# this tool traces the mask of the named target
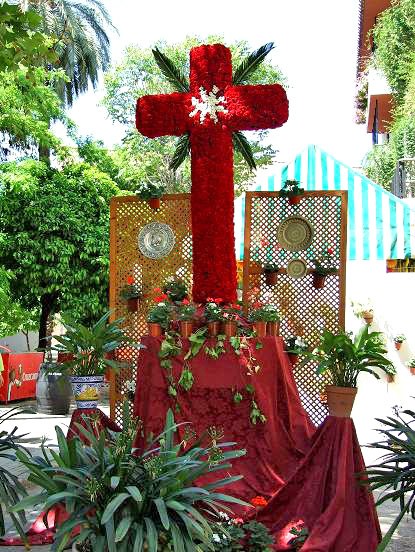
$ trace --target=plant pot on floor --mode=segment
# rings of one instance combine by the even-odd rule
[[[67,415],[69,411],[72,394],[72,388],[67,376],[62,373],[59,364],[52,362],[46,362],[41,364],[36,385],[36,412],[51,415]]]
[[[357,392],[357,387],[342,387],[330,385],[326,387],[327,403],[330,415],[337,417],[350,417]]]
[[[88,376],[70,376],[70,380],[72,387],[74,397],[76,402],[77,408],[84,409],[96,408],[100,397],[100,392],[104,379],[104,375],[90,375]]]
[[[139,300],[137,297],[134,297],[127,299],[126,303],[128,312],[129,312],[133,313],[138,311],[139,307]]]
[[[267,332],[267,323],[264,321],[257,321],[253,323],[253,325],[254,329],[257,336],[258,337],[265,337]]]
[[[313,273],[313,287],[317,289],[321,289],[324,288],[326,281],[326,276],[321,274]]]
[[[160,337],[162,334],[162,328],[160,324],[156,323],[148,322],[148,331],[150,336],[155,337]]]
[[[218,321],[211,321],[207,323],[208,333],[208,334],[210,337],[214,337],[218,335],[219,334],[220,326],[220,322]]]
[[[148,200],[148,202],[151,208],[154,209],[159,209],[161,205],[161,201],[159,197],[157,198],[152,198]]]
[[[227,339],[228,338],[236,336],[237,330],[237,325],[236,321],[225,321],[223,325],[223,331]]]
[[[189,321],[181,320],[180,323],[180,329],[181,337],[185,338],[189,338],[193,331],[193,321]]]
[[[265,272],[265,277],[266,285],[271,286],[273,286],[277,284],[278,272]]]
[[[275,321],[273,322],[267,322],[267,335],[274,336],[279,336],[280,323],[279,321]]]

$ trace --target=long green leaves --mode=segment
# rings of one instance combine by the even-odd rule
[[[185,160],[189,154],[190,150],[190,137],[189,133],[187,133],[180,137],[179,137],[176,143],[176,148],[169,166],[172,170],[176,171]]]
[[[274,47],[274,43],[267,43],[256,50],[247,56],[240,64],[234,72],[233,77],[233,84],[236,85],[246,84],[253,73],[261,64]]]
[[[233,144],[235,149],[241,154],[251,170],[256,170],[256,164],[250,143],[242,132],[237,131],[232,134]]]
[[[157,48],[153,48],[152,52],[155,60],[158,66],[166,78],[174,88],[177,92],[189,92],[190,87],[188,81],[182,73],[168,57],[164,54]]]

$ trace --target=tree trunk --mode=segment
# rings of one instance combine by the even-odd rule
[[[52,311],[58,296],[58,293],[47,293],[41,296],[41,311],[39,325],[39,339],[38,348],[44,350],[47,345],[47,332],[48,318]]]
[[[22,332],[25,337],[26,341],[27,351],[30,352],[30,348],[29,335],[29,331],[27,330],[22,330]]]

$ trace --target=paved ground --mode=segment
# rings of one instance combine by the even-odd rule
[[[57,424],[65,430],[69,426],[70,416],[49,416],[41,414],[24,414],[0,426],[0,430],[10,430],[16,425],[19,427],[19,434],[29,433],[24,439],[24,443],[30,450],[34,452],[38,451],[41,442],[45,438],[48,445],[53,445],[56,441],[54,428]],[[393,540],[386,552],[415,552],[415,521],[409,518],[405,518],[401,523],[393,538]],[[399,511],[396,504],[387,503],[382,505],[378,510],[381,527],[383,534],[387,531]],[[7,461],[9,467],[12,466],[14,473],[18,473],[21,478],[25,479],[25,471],[23,467],[12,461]],[[22,552],[24,547],[0,547],[0,552]],[[46,552],[50,549],[48,546],[32,547],[33,552]],[[108,402],[104,400],[104,406],[100,406],[104,412],[109,413]],[[21,406],[35,407],[35,402],[27,402],[19,404]],[[363,455],[371,454],[370,461],[373,461],[373,451],[368,451],[363,448]],[[30,519],[34,519],[37,514],[36,510],[31,513]],[[0,406],[0,414],[5,411],[8,407]],[[1,460],[3,466],[5,461]]]

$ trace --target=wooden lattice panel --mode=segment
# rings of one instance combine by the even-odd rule
[[[190,211],[190,194],[175,194],[163,196],[160,210],[153,210],[146,201],[141,201],[136,196],[117,197],[112,199],[111,206],[110,245],[110,307],[113,311],[112,318],[125,317],[124,326],[127,334],[139,343],[142,335],[147,333],[146,317],[154,296],[153,288],[162,287],[168,277],[176,275],[186,282],[190,291],[192,286],[192,245]],[[172,228],[175,238],[174,248],[169,255],[160,259],[150,259],[142,254],[138,246],[138,235],[143,226],[152,222],[166,223]],[[119,354],[120,360],[125,359],[131,360],[132,368],[122,370],[118,376],[112,376],[110,397],[111,417],[121,423],[122,403],[126,390],[125,384],[127,380],[136,379],[135,358],[138,352],[127,349]],[[142,287],[144,296],[140,301],[140,307],[138,313],[129,313],[120,298],[120,290],[126,283],[129,275],[134,276],[136,284]]]
[[[306,192],[298,205],[290,205],[287,198],[279,196],[278,192],[248,192],[246,198],[246,203],[244,263],[244,285],[243,296],[245,305],[254,292],[258,290],[256,295],[260,301],[274,303],[278,306],[282,316],[281,335],[286,338],[296,335],[302,336],[311,346],[315,346],[324,328],[333,332],[344,326],[345,304],[346,221],[347,213],[347,192],[339,191]],[[312,364],[293,370],[303,404],[314,422],[318,425],[327,415],[326,405],[321,401],[321,395],[327,380],[316,376]],[[306,250],[294,252],[281,248],[277,238],[278,227],[284,219],[295,215],[306,218],[314,228],[313,240]],[[338,270],[337,274],[328,275],[324,289],[315,289],[312,284],[312,259],[317,258],[326,252],[329,247],[333,249],[333,261]],[[287,263],[294,259],[303,259],[308,267],[307,275],[299,279],[292,278],[286,272]],[[274,263],[281,267],[276,286],[266,286],[263,268],[266,263]]]

